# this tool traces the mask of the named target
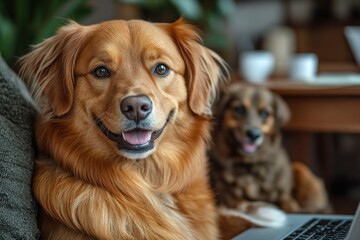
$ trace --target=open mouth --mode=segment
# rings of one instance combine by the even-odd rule
[[[154,147],[154,141],[160,136],[175,112],[173,109],[169,114],[167,119],[165,123],[161,129],[157,130],[146,129],[138,127],[131,129],[125,131],[118,134],[110,131],[100,119],[96,117],[94,118],[97,125],[107,138],[117,143],[118,149],[123,150],[134,153],[143,153],[153,149]]]
[[[253,141],[251,141],[247,139],[243,139],[236,134],[238,133],[234,130],[230,130],[229,133],[229,139],[232,146],[239,151],[244,154],[250,155],[256,153],[262,144],[263,138],[258,138],[257,140]]]
[[[244,152],[248,154],[252,154],[256,152],[258,148],[258,145],[254,143],[243,143],[242,145],[241,143],[241,148]]]

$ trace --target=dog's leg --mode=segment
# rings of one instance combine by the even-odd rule
[[[221,216],[227,216],[238,217],[258,226],[271,227],[277,227],[282,226],[285,222],[286,217],[285,213],[276,206],[267,202],[257,201],[240,201],[236,209],[227,208],[227,207],[220,206],[219,211]]]
[[[190,223],[194,224],[193,229],[197,232],[195,233],[196,239],[208,239],[206,240],[218,239],[219,235],[217,224],[217,217],[214,198],[209,186],[207,179],[205,177],[195,180],[189,187],[186,191],[180,194],[175,196],[178,201],[178,206],[182,211],[186,213],[187,217],[190,221]]]
[[[186,223],[185,217],[175,209],[159,203],[161,200],[157,194],[155,194],[144,187],[142,192],[136,192],[136,196],[123,193],[114,194],[100,187],[92,185],[75,178],[70,174],[64,171],[49,161],[39,161],[36,165],[36,170],[34,180],[34,194],[46,214],[46,219],[42,221],[43,225],[44,236],[60,236],[73,233],[74,237],[66,239],[82,239],[85,234],[87,239],[104,239],[108,240],[129,239],[177,239],[182,240],[195,239],[193,233],[182,223]],[[211,207],[201,202],[197,208],[203,209],[202,216],[205,221],[213,222],[206,217],[206,213]],[[141,177],[137,178],[135,174],[131,174],[133,180],[134,177],[137,185],[141,181]],[[123,181],[121,184],[126,184],[126,173],[122,173]],[[185,196],[182,202],[193,204]],[[201,195],[200,191],[195,191],[196,199]],[[123,189],[132,189],[127,184]],[[214,239],[205,237],[197,239]],[[214,231],[209,226],[209,232]],[[55,221],[46,221],[50,218]],[[194,210],[190,208],[189,211]]]

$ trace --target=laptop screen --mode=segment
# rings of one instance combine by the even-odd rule
[[[353,221],[351,227],[349,231],[349,233],[347,237],[347,240],[359,240],[360,238],[360,204],[359,202]]]
[[[349,43],[351,51],[356,61],[358,66],[360,66],[360,26],[349,26],[345,27],[345,35],[348,43]]]

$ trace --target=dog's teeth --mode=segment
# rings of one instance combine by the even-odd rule
[[[122,132],[122,136],[125,141],[126,141],[126,138],[124,132]]]

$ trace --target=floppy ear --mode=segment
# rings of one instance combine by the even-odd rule
[[[220,124],[220,123],[222,120],[224,113],[228,106],[233,95],[232,91],[231,90],[230,92],[228,88],[224,88],[219,91],[219,95],[218,100],[214,105],[213,110],[214,113],[213,114],[216,120],[216,122]]]
[[[209,49],[201,45],[201,39],[196,29],[192,25],[188,24],[182,18],[171,24],[161,25],[165,30],[169,32],[171,37],[174,39],[185,62],[186,68],[185,76],[187,83],[189,98],[189,105],[191,109],[195,114],[203,116],[210,116],[212,113],[211,108],[216,96],[219,83],[225,81],[229,75],[227,65],[221,57]]]
[[[41,110],[47,114],[58,116],[65,114],[70,110],[73,100],[74,84],[74,70],[75,62],[85,35],[84,27],[74,22],[70,22],[67,26],[61,27],[54,36],[47,39],[43,42],[34,46],[33,51],[22,57],[19,62],[20,66],[20,75],[27,83],[33,95]]]
[[[229,109],[229,107],[236,97],[242,90],[244,87],[243,83],[237,82],[233,82],[225,87],[220,89],[220,96],[219,100],[215,105],[214,112],[214,116],[216,120],[216,127],[218,128],[223,120],[224,114],[227,109]]]
[[[287,104],[286,103],[279,95],[275,94],[274,95],[275,105],[276,113],[275,111],[277,121],[279,126],[283,126],[289,121],[291,114],[290,110]]]
[[[225,111],[227,108],[231,100],[231,93],[230,93],[225,90],[221,90],[219,96],[219,102],[218,100],[213,108],[213,114],[215,121],[215,129],[221,129]],[[219,131],[214,131],[217,132]]]

